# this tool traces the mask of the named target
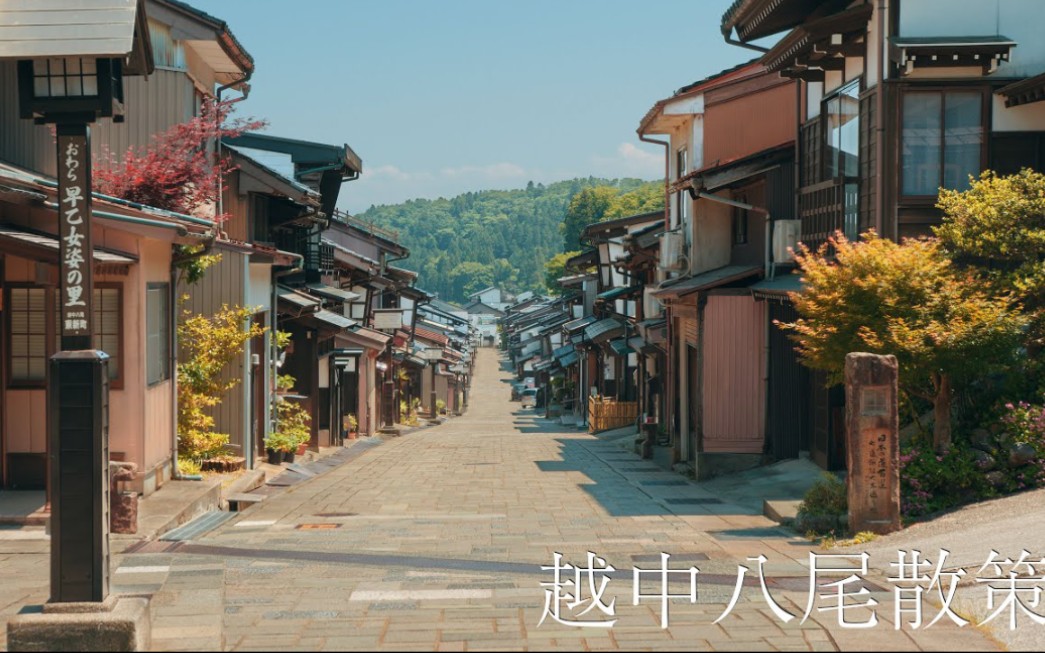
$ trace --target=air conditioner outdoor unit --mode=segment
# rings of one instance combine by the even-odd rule
[[[659,267],[663,270],[680,270],[684,267],[683,262],[684,234],[679,231],[671,231],[661,234],[660,251],[660,260]]]
[[[789,252],[789,248],[793,251],[797,246],[801,231],[801,220],[777,220],[773,222],[773,261],[776,263],[786,263],[794,261],[793,253]]]
[[[657,288],[649,287],[643,288],[643,315],[645,319],[652,319],[660,316],[663,311],[662,305],[658,302],[653,294]]]

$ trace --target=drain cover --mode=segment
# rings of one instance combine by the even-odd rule
[[[328,512],[324,513],[317,513],[312,516],[315,516],[325,518],[331,518],[350,517],[357,516],[358,513],[350,512]]]
[[[328,530],[340,528],[341,524],[327,523],[311,523],[307,524],[299,524],[296,528],[300,530]]]

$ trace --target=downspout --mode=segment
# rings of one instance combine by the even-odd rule
[[[221,86],[216,91],[215,95],[217,103],[221,103],[221,96],[224,91],[237,86],[241,86],[241,96],[234,100],[230,101],[230,104],[240,102],[248,98],[250,87],[246,84],[252,76],[253,68],[245,73],[242,77],[237,80]],[[216,181],[217,187],[216,202],[217,200],[216,213],[216,217],[224,214],[223,189],[223,176],[219,174]],[[216,161],[220,161],[222,149],[222,140],[220,136],[216,139],[215,150]]]
[[[731,38],[732,31],[723,34],[725,40],[727,44],[733,45],[755,51],[763,54],[769,52],[769,48],[755,45]]]
[[[671,352],[675,330],[673,325],[674,321],[670,304],[665,306],[664,312],[666,319],[666,337],[667,349],[665,356],[666,368],[663,372],[663,389],[666,393],[668,398],[667,414],[663,416],[662,421],[673,419],[676,413],[675,407],[678,402],[678,396],[675,381],[677,373],[677,362]],[[664,184],[664,204],[665,208],[664,227],[665,231],[670,230],[670,199],[668,190],[670,170],[670,141],[650,138],[640,131],[638,135],[640,141],[652,144],[662,145],[665,151],[664,158],[665,163]],[[646,428],[646,439],[643,445],[643,457],[648,458],[652,456],[652,447],[656,439],[651,429]],[[670,422],[667,426],[669,433],[676,426]],[[645,455],[647,451],[651,452],[649,456]]]
[[[878,60],[879,76],[875,101],[876,138],[875,149],[876,158],[875,165],[876,169],[875,192],[874,205],[875,209],[874,222],[879,234],[887,238],[891,237],[892,233],[886,233],[884,212],[885,168],[885,102],[886,82],[888,75],[888,59],[884,45],[887,37],[886,32],[887,18],[889,11],[888,0],[879,0],[877,8],[878,16],[878,38],[876,43]]]

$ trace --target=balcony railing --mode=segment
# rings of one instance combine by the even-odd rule
[[[858,182],[854,179],[834,179],[801,188],[799,192],[799,216],[801,220],[801,241],[813,250],[817,249],[838,231],[842,231],[850,240],[855,240],[857,236],[858,200]]]

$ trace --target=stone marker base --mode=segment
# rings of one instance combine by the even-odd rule
[[[393,427],[383,427],[378,429],[378,434],[386,436],[395,437],[401,436],[401,430],[397,428]]]
[[[147,651],[151,644],[151,627],[148,599],[139,597],[111,597],[103,602],[63,603],[46,603],[39,612],[23,612],[7,623],[7,647],[11,651]]]

